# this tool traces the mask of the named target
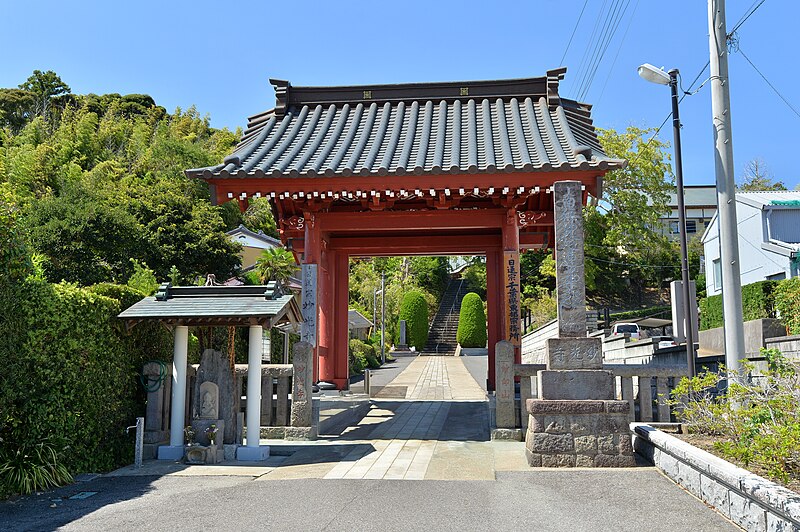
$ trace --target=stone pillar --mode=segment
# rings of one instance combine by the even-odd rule
[[[601,339],[586,337],[586,325],[582,203],[581,183],[574,181],[556,182],[554,187],[558,322],[559,337],[548,339],[546,345],[546,369],[537,373],[538,399],[529,399],[525,408],[530,416],[526,436],[526,455],[530,466],[559,467],[605,467],[634,465],[628,420],[629,402],[615,400],[615,380],[612,372],[603,370]]]
[[[271,328],[267,328],[263,330],[262,339],[262,362],[268,365],[271,361]]]
[[[289,361],[289,355],[290,333],[287,331],[283,331],[283,363],[288,365]],[[313,364],[313,345],[312,347],[312,366]],[[312,379],[313,377],[313,368],[312,370]]]
[[[495,424],[498,429],[515,429],[515,408],[514,375],[513,369],[514,359],[514,345],[507,341],[501,341],[496,344],[495,351],[495,373],[496,377],[495,398]]]
[[[297,342],[293,348],[293,381],[291,415],[291,429],[287,429],[287,439],[312,439],[316,437],[316,427],[312,426],[312,415],[313,405],[312,401],[313,353],[311,345],[305,342]]]
[[[671,301],[671,309],[673,328],[673,334],[678,344],[686,342],[686,321],[682,281],[673,281],[670,283]],[[691,322],[693,325],[693,337],[697,342],[698,334],[698,323],[697,304],[691,305],[692,317]],[[691,301],[696,301],[696,288],[695,281],[689,281]]]
[[[577,181],[563,181],[554,183],[556,282],[559,337],[586,337],[585,274],[584,269],[584,244],[581,183]]]
[[[182,458],[184,453],[184,438],[186,395],[187,361],[188,349],[188,326],[177,325],[174,331],[174,350],[172,374],[170,429],[170,445],[158,447],[158,458],[168,460],[178,460]]]
[[[246,406],[246,447],[238,447],[237,452],[237,461],[257,461],[266,459],[269,454],[269,447],[260,445],[261,419],[261,372],[263,341],[263,327],[259,325],[249,326],[248,358]]]

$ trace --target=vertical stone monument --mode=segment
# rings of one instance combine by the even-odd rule
[[[526,440],[526,455],[530,466],[557,467],[618,467],[635,465],[628,426],[629,402],[615,400],[615,382],[613,373],[602,369],[601,338],[586,338],[585,282],[584,273],[584,245],[581,182],[563,181],[554,184],[556,277],[559,337],[548,339],[546,346],[546,369],[538,372],[538,399],[529,399],[526,406],[529,418]]]
[[[395,351],[405,352],[410,350],[408,346],[407,339],[407,325],[406,320],[399,320],[399,344],[396,346]]]

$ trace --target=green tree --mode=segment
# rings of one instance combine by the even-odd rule
[[[407,325],[407,338],[409,346],[414,346],[417,351],[421,351],[424,347],[427,341],[428,335],[428,306],[425,297],[420,291],[413,290],[408,292],[403,296],[399,314],[399,320],[405,320]]]
[[[284,248],[270,248],[264,250],[256,261],[255,269],[262,284],[265,284],[270,281],[276,281],[281,285],[285,285],[290,277],[296,274],[297,270],[297,264],[292,253]]]
[[[481,348],[486,346],[487,340],[487,333],[486,318],[483,305],[483,301],[477,293],[471,292],[465,295],[461,303],[457,333],[457,342],[464,348]]]
[[[737,186],[737,190],[745,192],[754,191],[785,191],[787,188],[783,181],[775,181],[772,175],[763,159],[759,158],[754,158],[745,165],[743,176]]]
[[[34,95],[25,90],[9,88],[10,89],[0,89],[0,126],[7,125],[15,132],[22,128],[30,118],[35,104],[35,100]]]
[[[250,200],[249,205],[243,216],[242,222],[249,230],[256,232],[261,231],[265,234],[277,238],[278,234],[277,228],[269,198],[255,198]]]
[[[49,70],[45,72],[38,70],[34,70],[31,76],[23,83],[19,85],[19,88],[32,94],[34,98],[34,105],[35,113],[41,116],[47,116],[51,103],[54,99],[71,93],[71,88],[54,72]]]

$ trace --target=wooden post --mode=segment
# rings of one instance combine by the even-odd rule
[[[501,340],[502,322],[502,298],[500,297],[501,285],[499,281],[500,274],[499,267],[499,252],[495,251],[487,251],[486,256],[487,282],[487,317],[488,329],[487,333],[488,341],[488,361],[487,388],[490,392],[496,390],[495,383],[496,379],[495,354],[496,344]]]

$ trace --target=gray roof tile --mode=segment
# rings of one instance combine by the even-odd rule
[[[558,84],[567,69],[549,71],[545,77],[513,80],[346,87],[293,87],[286,81],[271,80],[276,90],[277,105],[275,109],[253,116],[236,150],[219,166],[187,170],[187,175],[195,177],[275,177],[421,174],[605,169],[623,166],[623,161],[607,158],[599,144],[590,116],[591,106],[558,97]]]

